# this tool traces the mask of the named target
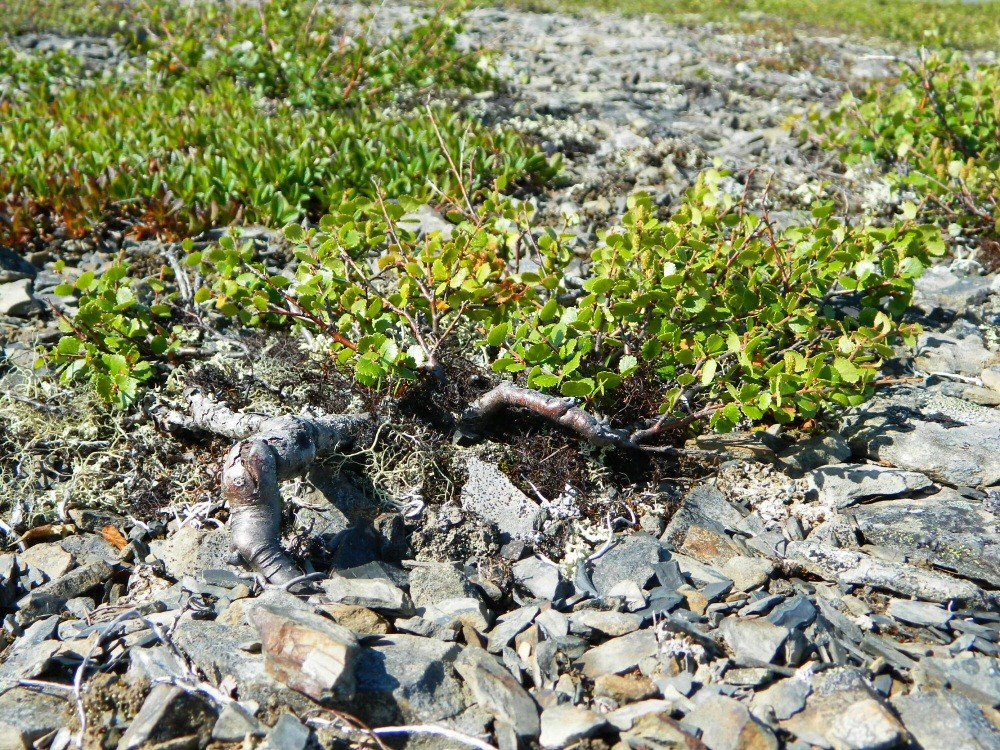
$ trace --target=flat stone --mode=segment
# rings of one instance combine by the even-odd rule
[[[666,559],[667,553],[657,538],[640,531],[625,537],[618,543],[594,562],[591,579],[599,593],[606,596],[617,585],[626,581],[632,582],[643,589],[655,573],[653,565]]]
[[[790,633],[787,628],[775,625],[762,619],[739,618],[731,615],[723,621],[719,629],[722,636],[731,650],[736,660],[744,663],[751,662],[770,663],[774,661],[784,645]]]
[[[543,710],[541,718],[541,735],[540,740],[542,747],[551,750],[559,750],[586,738],[594,736],[607,725],[606,719],[585,708],[565,704],[552,706]]]
[[[444,599],[417,610],[419,615],[423,618],[436,623],[446,623],[454,621],[463,625],[467,625],[482,633],[487,631],[492,621],[492,614],[484,602],[478,598],[467,597],[465,598],[452,598]]]
[[[431,563],[414,568],[409,574],[409,593],[414,605],[417,609],[432,605],[444,599],[457,598],[479,598],[478,591],[465,574],[453,565],[441,563]]]
[[[273,727],[267,733],[261,748],[265,750],[305,750],[310,738],[311,732],[297,717],[288,713],[282,713]]]
[[[732,583],[730,579],[721,572],[718,568],[685,555],[674,553],[672,558],[678,565],[682,573],[689,578],[697,586],[705,586],[718,583]]]
[[[751,710],[755,716],[766,723],[788,719],[805,708],[807,697],[812,693],[811,685],[804,680],[791,678],[782,680],[762,691],[755,694],[752,701]]]
[[[539,612],[539,608],[535,606],[530,606],[514,610],[498,618],[496,625],[488,635],[487,650],[491,653],[498,653],[519,633],[527,628]]]
[[[890,616],[912,625],[940,627],[946,625],[953,616],[951,612],[938,605],[920,601],[893,599],[889,604],[887,611]]]
[[[920,492],[933,486],[933,482],[926,476],[920,473],[871,465],[842,464],[835,466],[826,466],[813,471],[806,477],[811,489],[815,490],[821,503],[837,509],[843,509],[868,499],[879,497],[892,497]]]
[[[25,258],[7,247],[0,246],[0,285],[15,281],[34,278],[39,270]]]
[[[208,699],[200,695],[169,684],[160,684],[155,686],[146,698],[139,712],[131,722],[117,745],[118,750],[135,750],[182,737],[193,736],[198,746],[206,746],[217,716],[216,709]]]
[[[539,613],[535,619],[535,623],[542,629],[546,636],[550,639],[566,636],[569,631],[569,620],[567,616],[557,610],[550,608]]]
[[[778,453],[779,460],[788,468],[796,471],[805,472],[823,466],[842,463],[850,458],[852,453],[851,448],[841,434],[837,432],[829,432],[822,435],[817,435],[798,442],[789,448]]]
[[[89,533],[81,533],[66,537],[60,543],[63,550],[73,555],[78,566],[86,566],[96,562],[105,562],[118,559],[119,550],[99,534]]]
[[[25,630],[24,634],[15,640],[6,652],[0,666],[0,694],[18,685],[19,680],[36,677],[47,667],[50,659],[59,649],[59,641],[51,640],[55,636],[59,621],[59,616],[53,616],[36,621]]]
[[[593,630],[607,636],[616,637],[623,636],[638,630],[642,624],[642,618],[637,615],[621,612],[594,610],[584,610],[573,614],[569,617],[571,630],[575,633],[586,635],[589,631]]]
[[[389,632],[391,628],[390,622],[373,610],[357,605],[332,603],[318,605],[317,609],[332,618],[334,622],[356,633],[364,635],[383,635]]]
[[[892,705],[909,732],[922,748],[948,748],[952,750],[1000,750],[1000,731],[997,726],[987,719],[980,708],[962,694],[944,690],[918,691],[893,698]]]
[[[745,706],[737,700],[721,695],[712,695],[697,703],[696,708],[685,717],[685,724],[701,729],[701,740],[712,750],[775,750],[779,747],[778,740],[770,729],[756,720]]]
[[[846,418],[843,432],[855,453],[899,468],[924,474],[934,481],[952,486],[991,486],[1000,484],[1000,462],[995,460],[1000,451],[1000,412],[950,397],[909,392],[887,397],[877,397],[859,408]]]
[[[605,674],[620,674],[636,667],[643,659],[654,656],[658,653],[658,645],[654,631],[646,629],[638,631],[621,637],[612,639],[588,651],[576,661],[575,665],[588,677],[592,679]]]
[[[775,565],[772,561],[759,558],[741,556],[732,557],[722,568],[721,572],[732,580],[736,590],[744,592],[759,588],[766,584],[774,570]]]
[[[66,700],[66,696],[22,687],[16,687],[0,695],[0,747],[16,746],[14,742],[20,742],[22,747],[34,747],[33,743],[39,738],[69,724],[72,704]]]
[[[986,581],[1000,588],[1000,541],[993,529],[998,520],[986,508],[983,503],[963,497],[954,489],[944,488],[939,492],[926,498],[885,501],[853,509],[850,514],[850,524],[858,529],[868,543],[887,547],[909,556],[932,561],[936,567],[953,570],[964,577]]]
[[[558,600],[562,592],[568,588],[558,568],[535,557],[531,556],[518,561],[512,566],[511,571],[515,581],[537,598],[551,601]]]
[[[29,277],[11,282],[0,284],[0,315],[18,317],[25,317],[38,307],[38,303],[33,294],[33,282]]]
[[[966,656],[959,658],[928,657],[921,660],[918,668],[931,684],[947,687],[964,695],[975,703],[996,708],[1000,706],[1000,659],[983,656]]]
[[[361,650],[355,666],[357,696],[353,706],[368,722],[387,723],[402,721],[409,723],[437,722],[459,714],[466,708],[461,686],[454,672],[454,662],[460,652],[460,646],[438,640],[409,635],[390,635]]]
[[[628,704],[609,712],[605,716],[610,725],[623,732],[634,728],[645,717],[651,714],[657,714],[669,716],[675,707],[674,702],[670,700],[658,699],[650,699]]]
[[[319,615],[296,610],[287,610],[265,605],[250,610],[248,618],[260,635],[265,668],[270,676],[316,700],[334,696],[348,699],[353,696],[355,683],[353,667],[359,648],[357,640],[353,632]]]
[[[140,677],[152,683],[158,681],[167,681],[182,677],[187,673],[187,666],[172,650],[165,646],[157,645],[150,647],[142,648],[134,647],[130,651],[129,675]]]
[[[636,718],[624,734],[622,738],[628,748],[648,748],[648,750],[708,750],[705,744],[692,734],[684,730],[680,724],[669,717],[670,708],[657,711],[650,711]],[[610,723],[615,723],[618,714],[633,707],[629,706],[606,715]]]
[[[594,696],[609,698],[619,705],[623,705],[647,700],[659,696],[659,690],[649,678],[644,676],[626,676],[609,674],[596,677],[594,688]]]
[[[972,335],[961,337],[935,331],[925,331],[918,335],[914,364],[925,373],[939,372],[962,375],[969,377],[977,376],[985,367],[998,363],[998,354],[986,348],[980,336]]]
[[[906,731],[875,691],[869,685],[860,671],[852,668],[834,668],[813,677],[812,693],[808,698],[806,708],[781,723],[781,727],[791,732],[801,740],[822,747],[844,748],[844,750],[880,750],[897,746],[906,739]]]
[[[498,528],[504,541],[515,539],[533,540],[541,523],[542,511],[538,504],[518,489],[496,465],[486,463],[473,456],[467,456],[466,463],[468,478],[461,491],[461,505],[464,510],[471,512],[492,523]]]
[[[68,573],[75,565],[75,560],[72,554],[66,552],[58,542],[52,542],[33,545],[17,555],[21,560],[45,573],[51,579],[57,579]]]
[[[806,596],[797,595],[788,599],[772,609],[765,618],[768,622],[793,630],[802,630],[814,621],[818,611]]]
[[[327,597],[334,603],[354,605],[385,612],[407,616],[415,612],[409,597],[403,590],[386,578],[348,578],[334,573],[320,584]]]
[[[112,576],[112,568],[107,562],[98,561],[72,571],[35,589],[17,602],[18,611],[15,618],[22,626],[27,625],[46,615],[57,614],[63,610],[68,599],[82,595],[90,589],[107,581]]]
[[[222,710],[213,728],[211,736],[212,740],[224,742],[243,742],[247,736],[259,736],[264,734],[264,728],[254,716],[254,712],[248,706],[240,704],[240,709],[234,704],[227,704]]]
[[[695,487],[684,497],[679,508],[668,524],[660,540],[678,549],[682,546],[690,528],[696,526],[713,529],[720,534],[737,527],[743,519],[743,514],[725,498],[712,482],[708,482]]]
[[[228,531],[223,529],[207,530],[186,526],[164,539],[156,539],[150,542],[150,551],[153,556],[163,561],[167,572],[176,581],[187,575],[197,578],[207,569],[229,569],[228,562],[230,554],[230,537]]]
[[[825,579],[850,585],[864,585],[871,586],[900,595],[941,603],[952,601],[972,603],[982,602],[984,598],[982,591],[972,583],[910,565],[879,560],[859,552],[835,548],[807,541],[803,542],[788,542],[787,557],[801,564],[813,574]]]
[[[513,727],[518,736],[533,738],[538,736],[540,729],[538,708],[533,699],[508,670],[486,651],[478,648],[465,648],[455,663],[455,668],[470,688],[478,704],[489,712],[498,720],[505,722]]]

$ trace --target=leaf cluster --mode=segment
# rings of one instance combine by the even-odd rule
[[[842,150],[849,164],[872,158],[892,168],[891,177],[895,184],[909,188],[918,195],[928,216],[961,226],[968,234],[1000,238],[1000,67],[994,65],[974,65],[957,53],[923,55],[917,64],[904,67],[898,85],[876,85],[858,96],[848,93],[835,110],[827,115],[814,115],[815,129],[833,146]]]

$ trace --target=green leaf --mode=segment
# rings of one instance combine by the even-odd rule
[[[718,362],[714,359],[708,359],[703,366],[701,376],[701,382],[703,386],[708,386],[714,379],[717,369]]]
[[[589,378],[567,381],[563,382],[560,388],[562,395],[570,397],[585,398],[591,395],[594,389],[594,381]]]
[[[510,323],[504,322],[493,327],[489,332],[486,339],[489,346],[500,346],[506,339],[510,331]]]
[[[860,373],[854,364],[845,358],[837,357],[834,361],[834,367],[844,382],[852,384],[857,382],[860,378]]]
[[[65,336],[60,338],[57,347],[57,352],[61,355],[68,356],[78,354],[82,346],[82,342],[74,336]]]
[[[624,355],[619,361],[619,366],[618,368],[619,372],[622,376],[626,376],[632,373],[638,367],[638,361],[636,357],[631,355]]]

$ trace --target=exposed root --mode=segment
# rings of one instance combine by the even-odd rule
[[[647,440],[664,433],[687,425],[712,413],[718,407],[709,407],[694,414],[678,419],[671,419],[666,416],[660,417],[647,427],[630,432],[619,429],[613,429],[593,415],[578,407],[578,399],[551,396],[507,382],[503,382],[479,398],[468,407],[461,418],[460,428],[465,435],[474,434],[479,426],[494,420],[503,410],[510,408],[525,409],[546,419],[595,445],[672,454],[711,453],[676,448],[669,446],[653,446],[645,444]]]
[[[187,392],[191,415],[190,426],[237,440],[225,457],[222,472],[222,492],[230,507],[230,528],[233,548],[250,565],[272,583],[283,585],[301,576],[302,572],[280,545],[281,505],[279,482],[304,472],[318,455],[350,448],[361,431],[371,425],[370,415],[313,415],[270,417],[263,415],[237,413],[207,397],[195,388]]]

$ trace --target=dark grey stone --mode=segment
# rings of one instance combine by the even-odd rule
[[[815,620],[817,613],[816,607],[805,596],[797,595],[772,609],[765,619],[772,624],[792,629],[803,629]]]
[[[594,586],[604,597],[621,582],[633,582],[643,589],[655,574],[654,565],[664,560],[668,554],[659,541],[651,535],[641,532],[626,537],[594,562],[591,577]]]

